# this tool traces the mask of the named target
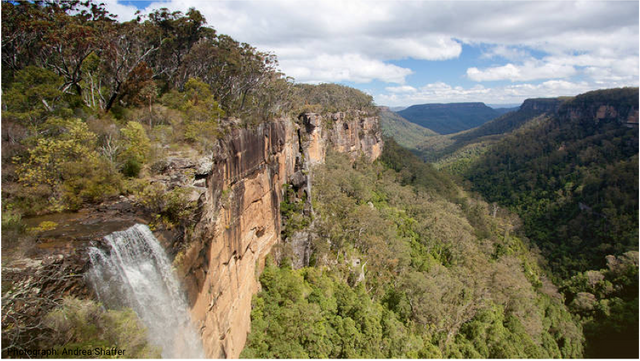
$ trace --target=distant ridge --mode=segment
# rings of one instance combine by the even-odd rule
[[[480,102],[473,103],[426,104],[418,105],[414,105],[397,113],[411,122],[432,130],[440,134],[450,134],[477,127],[492,119],[504,114],[491,108]]]
[[[521,103],[513,103],[509,104],[486,104],[487,106],[497,110],[498,109],[517,109],[523,104]]]

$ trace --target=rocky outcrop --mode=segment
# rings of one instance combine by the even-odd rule
[[[353,161],[362,154],[370,160],[375,160],[380,156],[382,149],[381,133],[378,118],[359,111],[339,112],[326,116],[310,113],[303,114],[301,118],[307,137],[303,137],[303,147],[306,151],[306,155],[312,164],[324,163],[324,157],[329,146],[336,151],[348,154]]]
[[[557,112],[560,106],[564,101],[560,98],[535,98],[531,99],[526,99],[523,103],[520,108],[521,111],[532,111],[538,113],[553,113]]]
[[[67,247],[50,252],[45,251],[25,257],[15,258],[6,265],[3,260],[2,275],[2,338],[3,350],[2,357],[8,357],[7,351],[14,349],[38,349],[40,341],[48,331],[43,322],[44,316],[60,305],[64,297],[72,297],[85,298],[92,296],[93,291],[85,281],[83,274],[88,268],[89,262],[83,250],[72,247]]]
[[[303,114],[298,122],[284,119],[262,124],[255,129],[235,129],[218,142],[211,158],[211,166],[206,178],[206,189],[200,198],[201,217],[194,229],[187,247],[178,254],[174,263],[185,286],[191,307],[192,317],[199,330],[207,357],[220,358],[237,358],[243,349],[250,326],[251,298],[259,289],[258,276],[271,249],[280,239],[281,226],[280,209],[284,183],[292,183],[297,190],[309,193],[310,166],[322,163],[329,148],[346,153],[354,160],[361,154],[374,161],[382,152],[382,140],[376,117],[359,112],[324,115]]]
[[[559,117],[565,121],[595,124],[604,123],[616,123],[622,125],[633,125],[638,123],[638,88],[618,88],[604,90],[594,91],[582,94],[564,103],[560,108],[558,112]]]

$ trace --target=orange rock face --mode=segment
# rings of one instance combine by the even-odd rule
[[[220,141],[214,154],[212,169],[206,180],[206,191],[200,198],[202,214],[193,232],[190,243],[177,266],[190,302],[192,317],[201,336],[206,356],[212,358],[237,358],[244,347],[250,328],[251,298],[259,289],[258,276],[271,249],[280,239],[281,223],[280,212],[283,184],[289,182],[295,173],[300,177],[301,171],[314,164],[323,163],[328,146],[346,153],[354,159],[362,153],[374,161],[382,152],[382,141],[376,117],[369,117],[362,113],[349,114],[338,113],[327,119],[314,113],[301,116],[302,126],[287,118],[260,125],[255,129],[237,129]]]

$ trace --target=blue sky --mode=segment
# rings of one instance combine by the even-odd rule
[[[353,86],[371,94],[378,105],[403,106],[421,103],[479,101],[491,104],[515,104],[528,98],[573,95],[596,89],[638,85],[639,1],[557,1],[551,2],[505,1],[376,1],[242,0],[230,1],[170,0],[160,2],[106,0],[107,8],[122,20],[131,19],[138,8],[144,13],[162,7],[185,12],[192,6],[201,11],[208,21],[208,25],[243,42],[247,42],[261,50],[275,53],[279,57],[281,70],[299,82],[311,83],[334,82]]]

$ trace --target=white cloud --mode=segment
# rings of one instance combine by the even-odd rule
[[[481,58],[486,59],[490,59],[500,57],[512,61],[519,61],[524,60],[531,57],[530,53],[523,49],[517,47],[502,45],[495,45],[486,50],[482,53]]]
[[[515,1],[511,2],[477,1],[468,2],[335,0],[331,1],[260,0],[246,1],[171,0],[155,2],[147,7],[146,12],[163,7],[186,12],[191,7],[197,8],[218,32],[228,34],[240,41],[249,43],[264,51],[272,51],[279,57],[282,71],[302,82],[350,81],[364,83],[376,80],[404,85],[411,70],[404,66],[391,65],[389,61],[409,58],[428,61],[445,61],[461,57],[462,43],[486,49],[480,58],[494,60],[495,64],[483,66],[472,64],[460,70],[457,76],[481,82],[504,80],[515,82],[528,82],[536,80],[564,80],[576,85],[583,82],[601,87],[638,84],[638,2],[578,1]],[[107,0],[106,7],[124,20],[132,18],[135,8]]]
[[[112,13],[118,15],[117,20],[122,21],[126,21],[131,20],[135,18],[135,14],[138,9],[133,5],[126,5],[118,3],[118,0],[104,0],[100,2],[105,4],[106,8]]]
[[[471,80],[478,81],[495,81],[499,80],[522,81],[528,81],[542,79],[548,79],[567,78],[576,74],[576,69],[572,66],[553,63],[548,62],[544,63],[535,60],[525,61],[522,65],[515,65],[510,63],[503,66],[492,67],[482,70],[475,67],[467,69],[467,75]]]
[[[368,58],[359,54],[329,55],[331,54],[317,54],[312,58],[301,58],[285,59],[280,61],[281,67],[286,70],[287,75],[291,76],[299,81],[312,83],[350,81],[358,83],[367,83],[377,79],[387,83],[394,83],[403,84],[405,81],[405,77],[413,73],[409,68],[404,68],[377,60]]]
[[[392,93],[414,93],[418,91],[417,89],[412,86],[403,85],[405,86],[386,87],[385,90]]]

